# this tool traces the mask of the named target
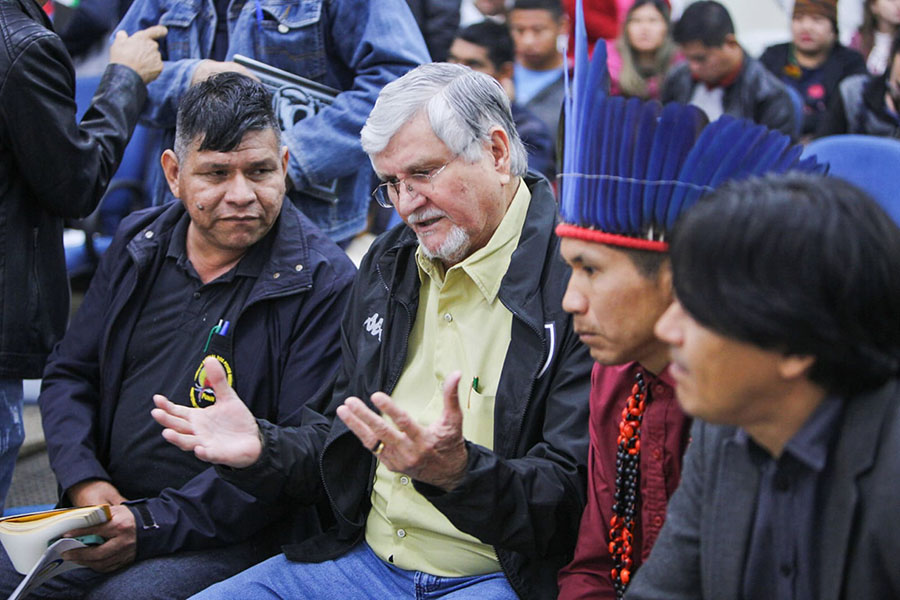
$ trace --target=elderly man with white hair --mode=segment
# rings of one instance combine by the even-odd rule
[[[215,364],[206,365],[218,402],[205,410],[178,407],[157,395],[155,415],[169,441],[215,464],[223,477],[267,502],[283,493],[297,503],[328,502],[336,523],[329,531],[200,594],[200,598],[483,598],[556,598],[556,573],[571,554],[584,501],[590,360],[561,304],[570,270],[558,256],[559,241],[554,233],[557,205],[545,179],[526,175],[526,154],[515,130],[504,90],[493,78],[458,65],[432,64],[417,68],[384,88],[363,130],[362,143],[383,183],[374,191],[379,202],[396,208],[405,223],[377,239],[362,263],[342,325],[342,362],[333,385],[323,391],[318,412],[308,411],[300,428],[280,428],[251,416]]]

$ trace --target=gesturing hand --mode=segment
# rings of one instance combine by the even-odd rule
[[[216,359],[209,357],[203,361],[207,378],[204,387],[210,386],[215,391],[216,402],[207,408],[191,408],[174,404],[162,395],[154,395],[153,400],[157,408],[151,411],[152,417],[165,428],[162,433],[165,439],[182,450],[191,451],[203,461],[239,468],[246,467],[256,462],[261,454],[262,446],[259,436],[259,428],[253,415],[227,382],[225,371]]]
[[[457,371],[448,376],[443,386],[444,408],[441,417],[427,427],[423,427],[397,406],[388,395],[382,392],[375,392],[371,397],[372,402],[393,421],[394,425],[371,410],[358,397],[349,397],[337,410],[337,414],[366,447],[374,451],[378,449],[379,442],[385,444],[377,457],[389,470],[406,474],[414,479],[449,491],[459,485],[465,474],[468,456],[462,432],[462,413],[459,404],[457,387],[462,373]]]

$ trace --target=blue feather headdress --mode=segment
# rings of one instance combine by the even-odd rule
[[[724,115],[710,125],[698,107],[672,103],[662,106],[658,102],[609,96],[605,44],[596,44],[592,60],[588,58],[583,9],[578,1],[576,13],[574,74],[565,99],[564,147],[560,210],[563,223],[557,227],[558,235],[640,249],[668,251],[666,236],[679,216],[702,196],[725,182],[770,173],[783,173],[787,171],[826,172],[827,165],[819,164],[813,157],[800,161],[801,147],[792,145],[788,136],[749,121]]]

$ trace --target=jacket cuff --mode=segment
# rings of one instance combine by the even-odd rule
[[[215,470],[222,479],[261,500],[265,500],[277,498],[281,490],[281,480],[274,465],[278,464],[279,446],[279,428],[265,419],[257,419],[263,445],[261,454],[256,462],[246,468],[233,468],[221,465],[216,465]]]
[[[147,97],[147,87],[138,73],[133,69],[125,65],[117,63],[111,63],[106,67],[98,87],[98,93],[109,88],[125,91],[129,91],[135,98],[135,111],[138,115]]]

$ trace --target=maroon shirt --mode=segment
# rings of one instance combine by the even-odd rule
[[[587,502],[582,518],[573,561],[561,570],[559,576],[560,600],[615,598],[610,572],[613,562],[608,550],[610,521],[613,515],[616,469],[616,449],[622,410],[629,396],[637,373],[642,372],[649,398],[641,424],[640,485],[639,510],[635,521],[634,570],[645,560],[663,525],[668,501],[680,481],[682,458],[689,439],[690,419],[683,414],[674,397],[674,383],[666,369],[658,376],[653,375],[637,363],[611,367],[594,364],[590,401],[590,440]]]

